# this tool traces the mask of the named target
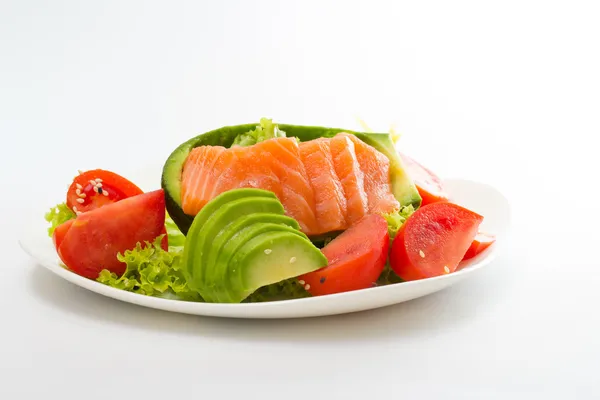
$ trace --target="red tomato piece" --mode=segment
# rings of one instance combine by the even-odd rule
[[[72,224],[74,220],[72,219],[63,223],[55,228],[52,238],[54,244],[56,249],[58,250],[66,234],[71,227]]]
[[[471,259],[479,254],[489,247],[490,245],[494,243],[496,239],[494,235],[492,235],[485,233],[479,232],[475,237],[469,248],[465,254],[463,260]]]
[[[406,281],[422,279],[454,272],[471,244],[478,231],[479,226],[483,220],[482,216],[455,204],[447,202],[438,202],[420,208],[412,214],[399,230],[393,242],[390,259],[390,265],[397,275]]]
[[[58,254],[65,265],[75,273],[91,279],[96,279],[102,269],[107,269],[120,276],[125,271],[126,265],[117,259],[117,254],[136,247],[137,242],[152,241],[164,232],[165,216],[165,207],[164,190],[155,191],[131,197],[79,215],[66,229],[67,231],[62,240],[57,240],[58,246]]]
[[[413,180],[422,199],[422,206],[442,201],[448,201],[449,196],[445,191],[441,180],[438,176],[428,169],[420,164],[416,161],[405,154],[399,153],[409,176]]]
[[[372,287],[382,272],[386,264],[389,246],[389,237],[387,223],[383,217],[377,214],[373,214],[365,217],[340,235],[323,248],[322,252],[328,258],[328,266],[301,276],[297,279],[304,281],[310,293],[314,296],[324,295],[362,289]]]
[[[108,204],[111,204],[129,197],[135,196],[144,193],[140,188],[125,178],[113,172],[99,169],[84,172],[75,177],[67,192],[67,206],[77,213],[81,213],[93,210]]]

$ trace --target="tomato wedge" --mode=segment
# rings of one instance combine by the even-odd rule
[[[55,242],[58,247],[58,254],[65,265],[75,273],[91,279],[96,279],[103,268],[120,275],[125,271],[126,265],[117,259],[117,254],[135,247],[138,242],[152,241],[164,232],[165,225],[165,205],[164,190],[155,191],[128,198],[79,215],[75,220],[68,221],[57,229],[60,233],[55,236]]]
[[[383,217],[377,214],[373,214],[365,217],[340,235],[322,249],[323,254],[328,258],[328,266],[299,277],[299,280],[304,282],[308,291],[314,296],[324,295],[362,289],[372,287],[382,272],[386,264],[389,246],[389,237],[387,223]]]
[[[445,191],[441,180],[438,176],[428,169],[420,164],[416,161],[403,153],[399,153],[406,169],[408,174],[414,182],[422,199],[422,206],[442,201],[448,201],[449,196]]]
[[[67,205],[77,214],[93,210],[108,204],[114,203],[129,197],[135,196],[144,193],[141,189],[130,181],[123,177],[113,172],[96,168],[95,170],[86,171],[75,177],[67,192]]]
[[[73,219],[67,221],[56,227],[53,234],[52,239],[56,249],[58,250],[63,240],[74,221]]]
[[[476,256],[482,252],[495,242],[496,239],[494,235],[492,235],[485,233],[479,232],[475,237],[473,241],[462,259],[465,260],[470,259]]]
[[[478,231],[479,226],[483,220],[482,216],[458,205],[447,202],[438,202],[420,208],[412,214],[399,230],[393,242],[390,258],[390,264],[395,273],[406,281],[422,279],[454,272],[471,244]]]

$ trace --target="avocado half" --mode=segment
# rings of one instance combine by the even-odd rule
[[[237,135],[256,129],[257,123],[231,126],[227,126],[201,134],[185,142],[175,149],[167,159],[163,168],[161,183],[165,193],[167,211],[182,232],[186,235],[195,217],[183,213],[181,202],[181,179],[183,166],[192,149],[206,145],[230,147]],[[415,209],[421,205],[421,198],[412,179],[406,173],[401,159],[397,153],[389,134],[385,133],[368,133],[351,131],[346,129],[298,125],[278,124],[279,128],[285,132],[288,137],[296,137],[301,141],[308,141],[323,137],[332,137],[341,132],[353,134],[366,143],[372,146],[389,158],[390,162],[392,192],[402,206],[414,205]]]

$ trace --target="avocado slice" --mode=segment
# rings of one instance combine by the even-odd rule
[[[186,239],[186,247],[190,248],[189,253],[193,259],[193,263],[188,264],[188,269],[191,265],[191,287],[195,288],[204,297],[204,293],[200,290],[204,287],[204,276],[208,268],[213,268],[207,264],[208,255],[212,248],[214,237],[233,220],[245,215],[253,213],[270,213],[284,215],[284,209],[282,204],[276,199],[265,197],[251,196],[233,200],[222,205],[210,216],[202,226],[198,235],[188,244]]]
[[[231,281],[229,276],[230,268],[229,262],[240,248],[254,238],[261,234],[271,232],[287,232],[298,236],[308,240],[308,238],[300,231],[284,224],[265,222],[256,222],[244,227],[240,229],[232,226],[224,229],[229,233],[233,233],[232,237],[220,248],[215,247],[211,249],[211,255],[216,255],[216,261],[212,263],[207,263],[208,269],[206,273],[203,288],[201,292],[202,297],[207,301],[224,302],[238,302],[236,293],[240,292],[241,288],[235,282]],[[288,276],[285,279],[292,277]]]
[[[228,264],[230,292],[232,299],[236,302],[240,302],[261,287],[317,270],[327,265],[327,258],[309,240],[293,233],[276,231],[261,234],[249,240],[237,251]]]
[[[185,142],[175,149],[168,158],[165,163],[161,180],[161,185],[165,192],[166,206],[168,213],[182,232],[186,235],[195,217],[183,213],[181,202],[181,181],[183,166],[191,150],[196,147],[206,145],[230,147],[237,135],[256,129],[257,123],[227,126],[204,133]],[[288,137],[296,137],[301,141],[307,141],[323,137],[332,137],[341,132],[345,132],[356,135],[360,139],[384,154],[390,159],[392,188],[394,195],[402,206],[414,205],[415,209],[421,205],[421,198],[413,182],[406,173],[402,162],[389,135],[384,133],[369,133],[357,132],[345,129],[313,126],[278,124],[279,129],[285,131]]]
[[[216,265],[217,260],[220,256],[223,247],[235,236],[239,236],[240,231],[247,227],[257,223],[269,223],[287,226],[299,231],[300,227],[297,221],[289,216],[270,213],[253,213],[248,215],[245,215],[234,220],[217,234],[212,241],[211,251],[209,251],[206,263],[208,265]]]
[[[196,243],[201,242],[203,238],[199,235],[204,225],[214,212],[227,203],[238,199],[250,197],[261,197],[274,200],[278,200],[274,193],[262,189],[244,188],[225,192],[217,196],[204,206],[200,212],[190,221],[194,227],[195,234],[187,234],[186,241],[184,248],[183,258],[184,264],[183,272],[189,285],[193,285],[193,271],[191,268],[191,263],[186,262],[191,256],[190,251],[199,249]],[[172,220],[176,219],[171,215]]]

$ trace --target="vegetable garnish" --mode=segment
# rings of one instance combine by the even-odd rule
[[[67,193],[67,205],[77,214],[92,210],[124,199],[133,196],[144,193],[141,189],[133,183],[125,178],[113,172],[99,169],[83,172],[75,177]]]
[[[467,260],[472,258],[478,255],[485,250],[490,246],[496,241],[496,237],[493,235],[481,232],[479,232],[475,237],[469,248],[465,254],[462,260]]]
[[[411,205],[399,208],[401,209],[392,213],[383,213],[382,215],[385,219],[388,225],[388,230],[390,239],[394,239],[398,231],[404,223],[415,211],[413,206]]]
[[[233,143],[234,146],[248,146],[253,145],[262,141],[273,138],[282,137],[286,137],[286,133],[280,130],[278,126],[270,119],[262,118],[259,125],[254,129],[248,132],[238,135],[235,139]]]
[[[306,283],[307,289],[312,295],[324,295],[368,288],[373,286],[384,269],[388,255],[389,243],[388,227],[384,218],[376,214],[370,214],[330,242],[321,250],[328,260],[328,265],[321,269],[311,272],[300,277]]]
[[[58,226],[64,223],[69,220],[74,219],[76,216],[74,212],[68,207],[66,203],[61,203],[51,208],[45,215],[45,220],[52,225],[48,228],[48,234],[51,238],[55,230]]]
[[[393,242],[390,259],[391,268],[404,280],[414,280],[428,278],[449,273],[455,271],[473,240],[483,219],[480,215],[455,204],[446,202],[438,202],[423,207],[414,212],[410,218],[402,225]]]
[[[165,205],[163,189],[135,196],[80,214],[71,223],[60,242],[56,241],[58,254],[63,263],[72,271],[87,278],[96,279],[101,269],[108,269],[120,276],[125,270],[125,265],[116,258],[118,253],[135,247],[136,243],[154,240],[158,236],[165,232]],[[166,240],[163,246],[167,247]]]
[[[421,206],[437,202],[449,200],[449,196],[444,189],[442,181],[436,174],[407,155],[400,153],[400,155],[409,174],[413,180],[422,199],[422,203]]]
[[[160,246],[164,236],[160,235],[152,243],[146,242],[144,248],[139,242],[134,249],[126,251],[117,255],[118,260],[125,263],[127,267],[124,273],[120,276],[105,269],[101,271],[97,280],[102,283],[112,287],[145,295],[163,297],[176,297],[184,300],[201,301],[202,299],[198,293],[189,289],[181,268],[181,251],[166,251]]]

